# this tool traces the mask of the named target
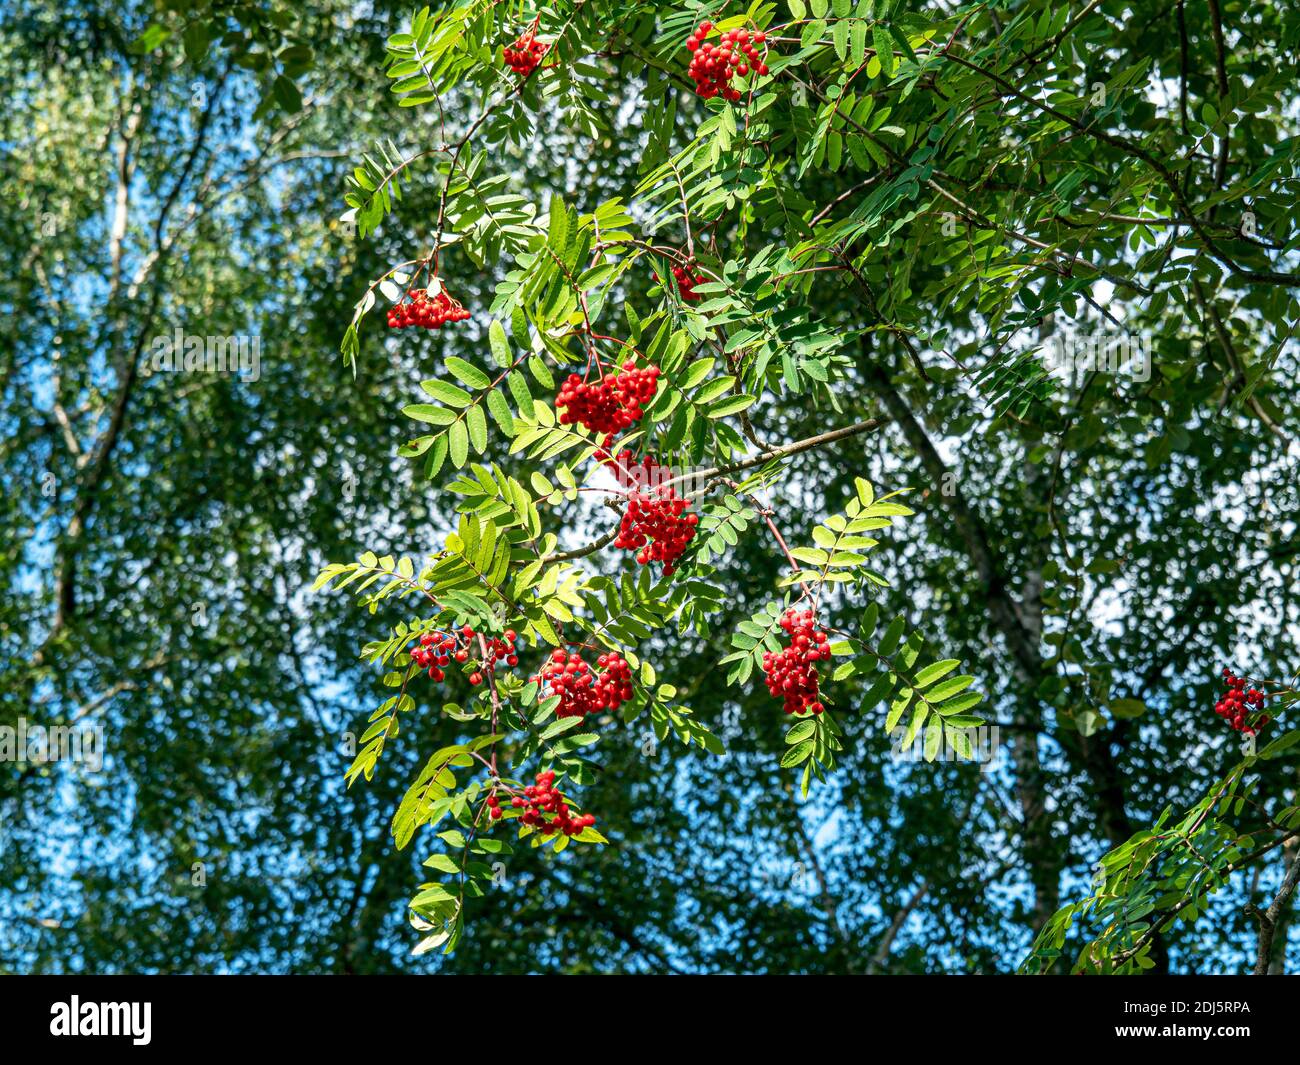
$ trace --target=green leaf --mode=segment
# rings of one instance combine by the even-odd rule
[[[449,406],[458,409],[468,406],[472,400],[471,394],[453,384],[439,380],[428,380],[420,382],[422,389],[432,397]]]
[[[562,199],[559,195],[553,195],[550,202],[548,244],[552,250],[562,257],[564,250],[568,247],[569,231],[569,218]]]
[[[1259,752],[1261,758],[1269,759],[1285,751],[1300,742],[1300,728],[1288,732],[1273,740]]]
[[[698,391],[695,396],[695,401],[701,405],[707,404],[714,399],[730,391],[735,382],[734,378],[729,375],[711,380]]]
[[[301,92],[293,81],[282,73],[276,77],[273,86],[273,94],[276,101],[284,111],[293,115],[302,109],[303,103]]]
[[[506,369],[510,368],[513,364],[508,342],[504,328],[500,322],[494,319],[490,324],[488,332],[490,349],[493,357],[499,367]]]
[[[430,404],[411,404],[402,408],[402,413],[407,417],[420,422],[442,426],[448,425],[456,421],[456,415],[452,412],[443,407]]]
[[[827,564],[830,555],[825,551],[820,549],[804,547],[792,548],[791,554],[795,559],[813,566],[821,566]]]
[[[905,621],[901,616],[895,618],[886,629],[877,648],[877,653],[884,657],[892,655],[897,648],[905,629]]]
[[[495,389],[487,394],[487,408],[493,419],[504,434],[513,437],[515,433],[515,427],[514,420],[507,401],[501,392]]]
[[[507,384],[521,416],[527,419],[532,417],[534,413],[534,403],[525,378],[520,372],[513,371],[507,375]]]
[[[925,728],[924,747],[924,757],[927,762],[932,762],[939,752],[944,734],[944,727],[941,718],[933,717]]]
[[[137,54],[143,54],[154,50],[171,36],[171,31],[157,24],[150,24],[131,46],[131,51]]]
[[[468,437],[476,452],[481,455],[485,450],[487,445],[487,432],[486,417],[482,405],[475,405],[468,409],[465,420]]]
[[[689,366],[683,375],[680,386],[684,391],[695,387],[705,380],[716,364],[716,359],[710,358],[704,358],[696,361]]]
[[[950,747],[963,759],[972,760],[976,755],[969,735],[962,729],[954,727],[945,721],[944,728],[944,734]]]
[[[201,20],[196,20],[186,27],[183,33],[183,43],[187,58],[193,63],[200,63],[207,54],[210,41],[207,22]]]
[[[1113,716],[1117,718],[1137,718],[1147,711],[1146,704],[1141,699],[1123,698],[1110,700],[1109,708]]]
[[[873,45],[883,73],[888,77],[892,76],[894,69],[893,43],[887,30],[883,24],[877,24],[873,29]]]
[[[747,409],[755,402],[757,397],[750,395],[740,395],[723,399],[710,405],[707,411],[707,418],[714,419],[725,417]]]
[[[453,424],[448,432],[449,452],[453,464],[458,468],[462,468],[467,460],[469,443],[469,435],[464,421],[458,421]]]
[[[893,677],[887,673],[879,677],[863,697],[860,705],[864,711],[874,709],[893,689],[895,682]]]
[[[937,662],[919,671],[915,677],[915,687],[921,689],[950,672],[960,664],[958,659]]]
[[[446,364],[449,371],[460,381],[471,388],[482,389],[490,386],[491,380],[484,372],[461,358],[452,356],[446,359]]]
[[[910,703],[914,694],[912,688],[903,688],[892,704],[886,720],[886,731],[891,731],[896,727]]]
[[[926,698],[932,703],[938,703],[965,689],[974,682],[974,677],[967,675],[963,675],[945,681],[926,692]]]
[[[983,695],[978,692],[971,692],[935,705],[935,709],[940,715],[949,716],[961,713],[982,701]]]

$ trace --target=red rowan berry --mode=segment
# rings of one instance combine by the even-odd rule
[[[660,374],[659,367],[637,369],[634,361],[629,359],[613,372],[592,383],[585,382],[576,374],[571,374],[560,388],[556,401],[560,424],[581,424],[593,432],[609,434],[623,431],[637,422],[654,398]]]
[[[722,33],[716,45],[705,43],[713,24],[706,21],[701,23],[685,44],[692,56],[688,70],[689,76],[695,81],[697,94],[704,99],[720,96],[734,102],[740,100],[742,93],[730,83],[733,76],[743,78],[751,72],[760,76],[769,73],[765,60],[767,54],[766,35],[762,32],[739,28]]]
[[[623,515],[613,546],[636,552],[637,563],[663,562],[665,576],[675,572],[677,561],[693,540],[698,524],[698,515],[692,511],[692,501],[678,496],[667,475],[670,471],[648,456],[641,463],[629,465],[623,456],[612,457],[610,450],[612,438],[607,436],[595,453],[596,459],[612,470],[619,484],[628,494],[628,505]]]
[[[703,297],[694,291],[696,286],[703,283],[707,280],[705,276],[699,273],[694,260],[690,258],[685,265],[676,265],[672,267],[672,273],[682,300],[689,302],[699,302]]]
[[[642,565],[657,561],[663,562],[665,576],[675,572],[676,563],[694,537],[699,517],[689,510],[692,501],[679,498],[672,486],[664,486],[647,492],[633,491],[629,495],[627,508],[624,512],[614,546],[636,552],[637,562]]]
[[[535,36],[536,22],[528,29],[512,44],[503,48],[503,59],[514,73],[526,77],[533,72],[550,49],[550,45],[537,40]]]
[[[407,299],[394,305],[387,312],[387,323],[390,328],[400,329],[414,326],[434,330],[449,322],[453,323],[467,320],[471,314],[443,289],[430,298],[426,289],[412,289],[407,292]]]
[[[780,626],[789,636],[790,643],[780,652],[764,651],[761,668],[766,675],[765,681],[771,694],[783,699],[786,714],[821,714],[824,709],[819,696],[819,680],[815,662],[831,658],[830,644],[826,633],[818,627],[813,611],[788,608],[781,617]]]
[[[506,632],[505,638],[483,637],[480,644],[479,634],[468,624],[446,632],[438,631],[422,633],[409,656],[419,668],[427,668],[430,679],[439,682],[445,679],[444,667],[454,661],[462,665],[478,655],[476,667],[469,677],[470,683],[476,686],[483,682],[485,676],[495,673],[497,663],[504,658],[511,667],[519,662],[514,649],[517,637],[513,630]]]
[[[601,671],[595,674],[579,654],[557,649],[532,679],[542,687],[545,696],[559,696],[560,702],[556,712],[558,718],[581,717],[604,710],[616,710],[634,694],[631,682],[631,668],[618,652],[603,653],[596,662]]]
[[[1263,708],[1267,694],[1252,686],[1248,688],[1248,678],[1235,676],[1229,668],[1225,668],[1222,672],[1226,690],[1214,705],[1215,712],[1226,720],[1233,729],[1247,735],[1254,735],[1269,722],[1269,715],[1262,715],[1252,726],[1249,715]]]
[[[698,271],[694,258],[687,258],[682,265],[672,265],[671,272],[677,289],[682,299],[688,302],[697,302],[703,298],[702,294],[697,294],[694,290],[696,286],[707,281],[707,277]],[[663,283],[657,272],[653,272],[652,277],[656,282]]]
[[[593,814],[573,814],[571,800],[554,786],[555,774],[553,770],[536,774],[535,783],[523,789],[523,794],[512,796],[511,806],[522,811],[519,817],[521,823],[536,828],[544,838],[561,832],[568,836],[578,835],[586,828],[594,825],[596,820]],[[492,817],[497,817],[499,813],[493,812]],[[499,807],[493,807],[493,811],[499,811]]]

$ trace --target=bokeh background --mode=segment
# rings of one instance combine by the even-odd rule
[[[379,137],[413,148],[430,135],[426,117],[394,106],[382,75],[383,42],[411,13],[390,1],[220,7],[247,18],[243,45],[209,46],[200,30],[151,50],[134,47],[157,13],[151,4],[11,0],[0,9],[0,257],[0,724],[76,722],[103,730],[104,764],[0,764],[0,972],[994,972],[1015,970],[1043,917],[1085,887],[1093,860],[1170,805],[1189,804],[1237,752],[1209,706],[1223,664],[1284,676],[1300,659],[1295,590],[1296,449],[1258,424],[1213,411],[1211,367],[1196,341],[1184,343],[1185,389],[1166,417],[1179,433],[1167,444],[1121,395],[1070,436],[1062,505],[1078,550],[1126,563],[1084,609],[1071,638],[1113,665],[1113,691],[1146,702],[1141,718],[1100,720],[1095,736],[1062,743],[1051,710],[1054,676],[1025,676],[992,623],[988,587],[904,423],[833,453],[801,455],[777,505],[793,517],[835,509],[860,474],[885,489],[913,486],[918,513],[879,549],[893,585],[883,599],[978,677],[1002,736],[992,768],[894,761],[875,714],[845,713],[846,747],[835,779],[803,801],[778,765],[785,722],[759,682],[728,690],[717,667],[730,629],[771,597],[782,562],[762,538],[743,540],[723,564],[728,596],[713,645],[660,636],[649,653],[730,747],[721,761],[610,723],[602,774],[583,804],[599,812],[612,846],[512,858],[502,887],[479,904],[455,955],[414,957],[404,910],[430,848],[392,849],[388,820],[413,771],[456,727],[432,712],[406,728],[373,782],[345,790],[346,744],[382,697],[377,676],[356,661],[376,622],[341,596],[307,592],[320,565],[370,549],[418,556],[439,544],[455,502],[394,453],[409,431],[398,412],[448,352],[483,361],[485,315],[463,330],[386,338],[372,320],[354,378],[337,351],[363,287],[390,264],[422,253],[432,228],[435,189],[415,181],[377,234],[362,241],[340,220],[345,174]],[[1044,487],[1054,458],[1041,436],[994,419],[980,399],[955,386],[934,388],[913,423],[934,442],[1018,595],[1045,581]],[[623,70],[598,139],[542,112],[532,146],[498,146],[490,163],[539,206],[557,189],[585,208],[631,190],[641,135],[635,70]],[[1255,946],[1245,901],[1265,898],[1289,854],[1218,895],[1209,918],[1162,941],[1159,964],[1175,971],[1240,972]],[[141,373],[154,337],[186,334],[257,339],[259,374]],[[771,411],[771,429],[790,439],[889,408],[888,388],[866,379],[837,413],[794,404]],[[1153,4],[1123,44],[1175,69],[1177,44]],[[467,307],[485,308],[498,277],[450,254],[446,269]],[[1272,403],[1295,410],[1295,345],[1284,350]],[[1209,79],[1208,35],[1193,21],[1194,77]],[[1269,768],[1277,795],[1296,788],[1294,765]],[[847,300],[819,310],[850,328],[860,310]],[[1244,348],[1257,327],[1248,304],[1232,323]],[[1295,112],[1270,117],[1278,136],[1296,135]],[[475,103],[461,100],[448,117],[467,123]]]

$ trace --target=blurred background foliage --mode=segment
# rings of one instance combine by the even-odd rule
[[[894,331],[866,333],[857,388],[838,396],[842,414],[779,398],[764,408],[765,431],[782,440],[883,413],[890,431],[799,457],[776,505],[790,523],[840,508],[860,475],[887,489],[911,485],[918,513],[887,543],[891,606],[980,679],[1004,745],[993,768],[894,761],[875,715],[845,714],[847,744],[833,783],[801,802],[778,763],[785,720],[759,682],[728,690],[717,667],[729,628],[770,599],[783,562],[762,537],[745,538],[723,563],[728,597],[716,647],[662,638],[652,657],[730,747],[722,761],[609,726],[601,779],[583,794],[614,844],[547,859],[521,852],[453,955],[412,958],[404,912],[422,853],[391,849],[387,819],[419,762],[455,732],[431,713],[391,751],[373,783],[343,790],[346,734],[359,734],[378,697],[374,674],[355,665],[370,619],[341,597],[304,594],[321,564],[378,545],[416,557],[440,541],[452,504],[394,452],[410,432],[397,411],[447,353],[482,357],[485,314],[464,332],[384,338],[372,324],[354,380],[338,356],[339,337],[365,284],[393,263],[424,253],[437,189],[410,183],[400,210],[364,241],[340,222],[345,173],[378,137],[415,147],[431,135],[429,115],[396,108],[382,78],[383,41],[411,15],[396,3],[26,3],[1,16],[0,247],[9,265],[0,282],[0,724],[88,722],[105,730],[103,771],[72,764],[0,766],[0,969],[17,972],[694,972],[985,972],[1014,970],[1046,915],[1088,883],[1090,863],[1170,805],[1189,805],[1237,752],[1211,708],[1222,665],[1288,677],[1298,663],[1295,289],[1223,271],[1204,256],[1149,300],[1125,299],[1126,322],[1163,338],[1154,382],[1057,391],[1009,413],[950,372],[921,380]],[[1215,224],[1253,208],[1262,241],[1295,254],[1297,12],[1290,3],[1225,3],[1232,82],[1275,102],[1243,119],[1227,160]],[[1176,119],[1180,84],[1194,116],[1219,96],[1213,19],[1205,4],[1105,3],[1037,77],[1082,88],[1140,67],[1147,86],[1107,120],[1139,136]],[[532,147],[500,146],[491,164],[540,205],[557,189],[582,209],[631,191],[643,146],[637,64],[611,58],[602,128],[594,141],[557,110],[540,110]],[[1213,917],[1161,939],[1160,969],[1239,972],[1255,950],[1243,904],[1270,896],[1292,849],[1217,897]],[[970,86],[978,136],[963,148],[965,184],[985,213],[1039,233],[1047,225],[1001,130],[998,102]],[[978,309],[947,292],[944,243],[931,231],[901,232],[892,252],[911,278],[905,320],[949,327],[952,350],[982,366]],[[261,338],[260,376],[141,372],[152,338],[173,332]],[[1090,172],[1064,196],[1096,212],[1120,158],[1089,138],[1064,138]],[[451,254],[443,270],[468,308],[486,308],[497,280]],[[1105,225],[1081,237],[1095,261],[1131,262],[1133,227]],[[854,195],[859,175],[824,171],[799,185],[816,204]],[[872,324],[849,289],[817,310],[844,331]],[[996,616],[1010,608],[1041,638],[1013,647]],[[1295,793],[1295,764],[1266,768],[1272,795]],[[894,121],[923,127],[930,104],[920,92]],[[1196,287],[1214,313],[1189,317],[1178,297]],[[996,41],[998,16],[1050,3],[999,4],[982,33]],[[1206,200],[1208,157],[1182,177]],[[697,123],[700,104],[682,93],[677,122]],[[473,120],[469,99],[450,120]]]

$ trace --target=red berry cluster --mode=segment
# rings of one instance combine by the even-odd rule
[[[678,497],[672,485],[654,485],[652,481],[647,491],[633,490],[628,494],[628,505],[623,515],[614,546],[636,552],[637,562],[642,565],[655,561],[663,562],[665,576],[674,573],[678,559],[684,552],[696,533],[699,515],[691,511],[692,501]],[[646,458],[646,470],[651,471],[653,460]]]
[[[643,370],[637,369],[633,360],[628,360],[619,369],[596,382],[586,383],[576,374],[571,374],[562,386],[555,404],[561,412],[559,418],[561,424],[579,423],[592,431],[608,434],[622,431],[642,418],[644,406],[651,402],[656,392],[660,370],[653,366]]]
[[[765,35],[762,31],[751,32],[742,28],[723,32],[718,45],[706,44],[705,40],[712,28],[712,22],[705,21],[701,23],[685,44],[693,54],[687,74],[695,80],[697,94],[706,99],[721,95],[725,100],[738,101],[742,93],[731,85],[732,76],[744,77],[752,70],[758,75],[767,75]]]
[[[430,297],[425,289],[413,289],[408,292],[409,299],[392,306],[387,313],[387,323],[390,328],[404,328],[416,326],[428,329],[437,329],[446,323],[467,320],[471,315],[462,305],[443,290]]]
[[[529,28],[510,46],[503,48],[503,57],[506,63],[515,73],[526,77],[532,73],[549,50],[550,45],[535,39],[535,28]]]
[[[616,444],[612,434],[608,434],[601,442],[601,446],[594,452],[594,457],[612,471],[619,486],[625,489],[650,489],[671,478],[671,468],[660,466],[653,458],[648,456],[637,463],[629,464],[629,453],[625,451],[615,457],[609,449]]]
[[[427,668],[429,678],[438,683],[445,678],[445,669],[453,659],[458,663],[466,663],[472,656],[473,644],[478,634],[470,625],[446,632],[428,632],[421,635],[418,645],[410,651],[411,660],[422,668]],[[486,656],[480,658],[476,670],[468,677],[472,685],[480,685],[483,681],[485,672],[490,674],[495,672],[497,662],[504,658],[508,666],[514,667],[519,663],[514,647],[517,636],[513,630],[506,630],[504,638],[485,637]]]
[[[674,265],[671,270],[682,299],[689,302],[698,302],[704,297],[694,291],[696,285],[704,283],[706,278],[697,271],[694,260],[690,260],[684,265]]]
[[[491,675],[495,673],[497,663],[503,659],[509,667],[517,666],[519,660],[515,648],[518,637],[514,630],[506,630],[502,637],[485,637],[483,644],[485,653],[480,660],[479,670],[471,674],[469,678],[471,684],[478,685],[482,683],[484,673]],[[465,625],[463,632],[470,627]]]
[[[536,774],[535,784],[524,787],[522,795],[512,795],[511,806],[522,811],[519,819],[524,824],[538,828],[543,837],[562,832],[568,836],[579,835],[585,828],[595,824],[595,816],[590,814],[571,815],[569,802],[562,792],[554,787],[555,774],[552,770]],[[491,819],[499,819],[504,815],[497,796],[494,791],[487,799]],[[548,822],[546,814],[555,815]]]
[[[626,487],[631,483],[629,469],[627,465],[627,455],[622,454],[617,457],[612,456],[610,448],[616,444],[614,434],[609,433],[600,441],[600,445],[593,454],[596,460],[613,471],[620,485]],[[634,471],[640,472],[640,464],[630,467]]]
[[[1227,720],[1232,728],[1246,735],[1254,735],[1270,721],[1269,715],[1262,715],[1253,726],[1248,723],[1248,714],[1252,712],[1251,708],[1262,709],[1266,697],[1265,693],[1253,687],[1248,687],[1248,678],[1236,676],[1226,667],[1223,671],[1223,678],[1227,689],[1215,704],[1215,712]]]
[[[819,714],[825,709],[819,699],[818,676],[815,662],[831,658],[831,650],[826,633],[819,628],[812,611],[789,608],[782,616],[780,626],[790,637],[790,644],[779,652],[764,652],[762,666],[770,694],[783,698],[785,713],[790,714]]]
[[[531,678],[543,686],[546,696],[558,695],[561,701],[557,709],[557,718],[581,717],[604,710],[616,710],[633,696],[630,667],[618,652],[600,655],[596,663],[602,672],[594,673],[579,654],[556,649],[538,674]]]

